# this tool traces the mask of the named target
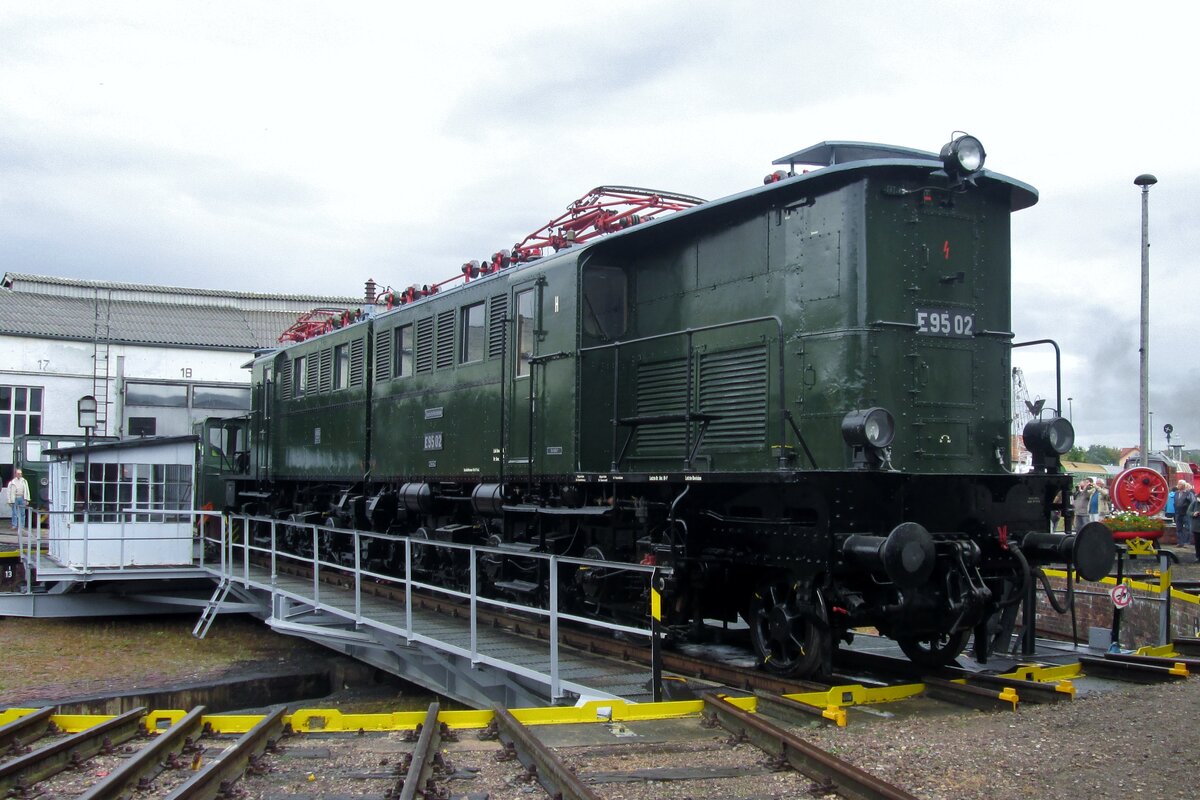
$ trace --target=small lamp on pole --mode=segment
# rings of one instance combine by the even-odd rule
[[[78,426],[84,429],[85,433],[84,458],[84,508],[85,516],[90,506],[90,466],[89,462],[90,448],[90,438],[92,431],[97,425],[97,410],[98,406],[96,398],[90,394],[80,398],[77,405],[78,419]]]

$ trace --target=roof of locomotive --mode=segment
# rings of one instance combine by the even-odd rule
[[[775,160],[772,164],[826,164],[810,171],[791,174],[778,180],[686,209],[664,217],[657,218],[570,249],[565,252],[580,252],[632,237],[646,236],[652,230],[702,219],[733,206],[753,202],[761,196],[791,189],[804,183],[813,182],[816,190],[820,191],[823,185],[836,184],[859,172],[915,168],[931,175],[945,175],[941,158],[931,152],[891,145],[841,141],[825,141]],[[966,179],[974,185],[998,184],[1009,187],[1011,194],[1010,209],[1015,211],[1030,207],[1038,201],[1038,191],[1030,185],[999,173],[984,169]]]
[[[940,158],[935,154],[924,150],[883,144],[847,141],[824,141],[773,161],[774,166],[787,164],[792,167],[798,164],[829,166],[855,161],[901,158],[914,158],[940,162]]]
[[[830,140],[816,144],[775,160],[773,164],[794,166],[798,164],[823,165],[813,170],[790,175],[780,180],[700,204],[666,216],[659,217],[591,241],[579,244],[471,281],[491,281],[500,275],[544,265],[559,259],[579,257],[592,250],[661,230],[663,225],[672,227],[688,220],[698,220],[727,207],[750,201],[758,196],[786,190],[803,182],[815,181],[819,184],[837,180],[855,172],[903,168],[915,168],[933,173],[942,172],[942,160],[932,152],[885,144]],[[996,183],[1006,185],[1011,189],[1011,210],[1016,211],[1035,205],[1038,198],[1037,190],[1028,184],[984,168],[970,179],[972,183]],[[463,289],[467,284],[463,284],[371,316],[392,315],[409,308],[419,308],[426,302]],[[283,345],[256,353],[255,361],[270,358],[292,345]]]

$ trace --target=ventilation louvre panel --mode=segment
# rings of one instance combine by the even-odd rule
[[[351,342],[350,357],[349,387],[360,387],[364,385],[365,379],[365,346],[366,342],[365,338],[359,338]]]
[[[416,335],[416,358],[415,373],[428,373],[433,371],[433,356],[434,342],[433,337],[434,321],[432,317],[428,317],[417,322]]]
[[[764,344],[736,350],[702,354],[699,365],[700,378],[699,393],[700,411],[721,417],[709,425],[701,449],[735,446],[742,447],[750,445],[761,446],[766,443],[768,386],[768,355]]]
[[[488,358],[499,358],[503,356],[505,341],[505,329],[508,305],[508,296],[501,295],[492,297],[489,302]]]
[[[375,338],[375,378],[379,381],[390,380],[393,376],[393,365],[392,344],[394,336],[394,329],[376,331]]]
[[[440,313],[437,317],[436,346],[436,368],[440,370],[453,367],[455,359],[454,344],[455,311],[451,309]]]

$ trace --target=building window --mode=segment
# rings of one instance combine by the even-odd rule
[[[480,302],[463,308],[461,324],[462,328],[461,339],[460,363],[469,363],[483,360],[484,356],[485,337],[484,326],[484,303]]]
[[[152,436],[156,435],[156,427],[157,419],[154,417],[138,417],[130,416],[128,420],[128,434],[131,436]]]
[[[127,405],[161,407],[173,407],[186,408],[188,404],[188,386],[184,384],[159,384],[128,382],[125,389]]]
[[[515,302],[517,314],[517,329],[516,333],[517,347],[515,362],[515,373],[517,377],[529,375],[534,343],[533,331],[534,327],[534,289],[529,289],[516,293]]]
[[[341,389],[349,388],[350,359],[349,344],[341,344],[334,347],[333,358],[334,362],[333,367],[333,386],[334,390]]]
[[[250,410],[250,387],[240,387],[197,385],[193,387],[193,407],[205,409]]]
[[[394,330],[394,346],[393,350],[395,361],[393,373],[395,377],[406,377],[413,374],[413,357],[414,353],[413,344],[413,326],[409,323]]]
[[[43,387],[0,386],[0,438],[11,438],[26,434],[41,434],[42,428]]]
[[[307,393],[308,385],[308,378],[306,366],[307,357],[302,356],[295,358],[293,365],[293,398],[298,398],[302,397]]]

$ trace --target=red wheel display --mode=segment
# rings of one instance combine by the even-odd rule
[[[1166,505],[1169,491],[1166,479],[1155,470],[1144,467],[1136,467],[1125,470],[1114,479],[1111,495],[1114,503],[1118,509],[1135,513],[1144,516],[1154,516],[1162,512]]]

